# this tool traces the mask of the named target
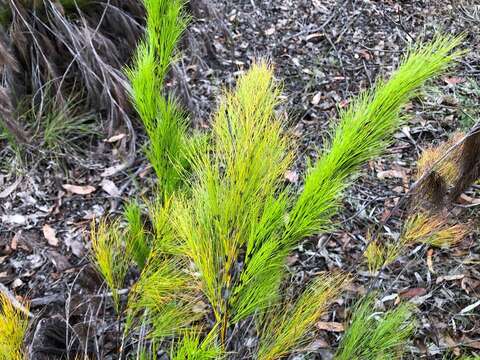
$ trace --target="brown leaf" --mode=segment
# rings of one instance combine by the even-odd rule
[[[316,323],[316,325],[317,329],[332,332],[341,332],[345,331],[344,325],[342,323],[336,322],[326,322],[320,321]]]
[[[451,275],[441,276],[436,279],[436,284],[439,284],[445,281],[451,281],[460,280],[464,278],[466,276],[463,274],[454,274],[456,275]]]
[[[62,187],[66,190],[72,193],[80,195],[87,195],[92,193],[97,190],[96,189],[96,188],[90,185],[86,185],[82,186],[69,184],[63,184]]]
[[[465,82],[465,79],[460,77],[447,77],[443,79],[446,84],[450,85],[454,85],[459,84]]]
[[[118,197],[122,194],[121,193],[119,189],[114,182],[108,179],[103,179],[101,183],[102,189],[111,196],[114,197]]]
[[[104,140],[105,142],[112,143],[116,142],[126,137],[126,135],[125,133],[122,133],[115,135],[109,138]]]
[[[311,104],[314,105],[318,105],[320,103],[322,96],[322,95],[319,91],[318,93],[314,95],[311,101]]]
[[[380,171],[377,173],[377,177],[382,180],[386,178],[399,178],[403,179],[407,177],[406,172],[403,170],[386,170],[384,171]]]
[[[50,225],[46,224],[45,224],[42,229],[44,237],[46,238],[49,245],[54,246],[58,246],[58,240],[56,236],[56,232]]]
[[[411,288],[409,289],[408,289],[399,293],[399,297],[403,299],[410,299],[419,296],[425,295],[427,292],[428,291],[424,288]]]
[[[427,252],[427,265],[430,272],[430,273],[434,274],[435,272],[433,268],[433,262],[432,258],[434,251],[433,249],[429,249]]]

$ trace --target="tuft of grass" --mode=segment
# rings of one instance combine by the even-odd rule
[[[191,332],[186,334],[179,342],[176,347],[171,353],[171,360],[218,360],[223,358],[223,352],[220,346],[217,342],[217,335],[215,331],[211,331],[202,341],[198,332]]]
[[[133,64],[126,72],[132,86],[131,93],[135,107],[140,116],[150,141],[146,149],[146,154],[156,173],[161,191],[166,195],[171,194],[182,180],[182,173],[186,164],[184,151],[187,146],[186,127],[185,117],[174,100],[163,95],[163,86],[166,75],[174,54],[175,47],[189,20],[183,13],[183,0],[143,0],[147,16],[146,33],[144,39],[137,49]]]
[[[381,315],[375,312],[374,305],[375,300],[373,296],[369,296],[358,302],[353,311],[351,322],[346,331],[341,341],[334,358],[336,360],[358,360],[401,359],[408,339],[412,336],[415,330],[415,321],[413,318],[412,309],[409,304],[403,304]]]
[[[466,224],[460,224],[450,225],[447,219],[439,215],[431,215],[420,212],[409,217],[406,222],[404,231],[401,239],[401,243],[407,246],[419,242],[438,247],[452,247],[458,243],[469,234],[470,230]]]
[[[349,277],[343,273],[327,274],[321,275],[314,279],[310,285],[293,305],[285,304],[276,308],[269,314],[271,318],[260,334],[260,341],[257,360],[273,360],[281,358],[304,345],[310,338],[306,335],[313,330],[315,324],[326,311],[329,305],[342,291],[349,281]]]
[[[426,81],[444,71],[452,62],[460,56],[464,51],[453,51],[462,42],[462,37],[439,36],[430,43],[415,46],[411,49],[389,81],[380,81],[371,89],[360,94],[346,110],[340,112],[340,121],[336,127],[333,138],[326,147],[323,154],[313,167],[309,169],[305,182],[304,189],[290,214],[288,225],[288,236],[294,241],[328,228],[330,217],[338,210],[340,195],[363,164],[381,153],[390,142],[393,134],[402,123],[401,108],[415,96]]]
[[[131,262],[131,257],[126,253],[121,229],[117,221],[109,224],[105,221],[101,220],[98,226],[92,221],[91,231],[92,251],[93,260],[97,268],[104,278],[107,285],[111,291],[116,311],[120,312],[120,298],[118,290],[123,288],[128,270]]]
[[[23,360],[25,357],[23,346],[23,342],[28,328],[28,317],[23,313],[15,308],[7,297],[0,292],[0,360]]]

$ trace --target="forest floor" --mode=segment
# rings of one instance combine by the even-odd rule
[[[332,0],[212,0],[216,14],[205,14],[194,19],[189,32],[202,39],[193,49],[186,46],[177,64],[184,84],[181,99],[190,112],[193,126],[206,129],[223,87],[234,85],[236,77],[247,69],[254,59],[267,58],[274,65],[277,78],[283,85],[283,102],[280,112],[286,115],[289,128],[298,148],[296,164],[285,176],[285,181],[299,188],[308,158],[315,158],[338,116],[338,109],[345,107],[351,97],[368,88],[381,76],[388,77],[414,39],[431,38],[437,32],[466,33],[465,47],[471,50],[450,73],[432,83],[407,109],[408,119],[385,155],[370,162],[350,187],[344,199],[344,210],[334,221],[334,231],[310,238],[300,245],[288,262],[292,282],[302,285],[314,274],[326,270],[355,268],[355,282],[319,324],[319,335],[311,347],[310,359],[330,359],[342,331],[342,323],[348,314],[344,310],[372,285],[378,290],[379,307],[388,306],[400,299],[408,299],[417,305],[418,326],[414,341],[407,352],[410,358],[438,359],[463,354],[480,354],[480,242],[478,238],[477,206],[480,202],[480,192],[475,186],[465,194],[455,210],[459,217],[472,221],[472,234],[453,249],[433,249],[424,245],[413,248],[376,277],[372,277],[360,259],[369,235],[381,224],[381,236],[398,237],[405,218],[404,212],[389,213],[414,181],[416,161],[423,150],[448,138],[457,129],[469,129],[480,112],[480,11],[469,5],[462,7],[456,1],[398,1]],[[103,155],[88,159],[88,168],[81,163],[51,159],[36,159],[20,162],[4,147],[0,154],[0,283],[31,302],[31,310],[36,316],[36,321],[57,316],[70,319],[72,324],[82,322],[85,295],[101,293],[104,289],[90,262],[88,229],[92,219],[120,214],[124,200],[147,196],[154,182],[154,174],[140,150],[133,166],[109,176],[104,171],[116,163],[120,152],[115,145],[125,134],[120,128],[113,138],[101,140]],[[98,340],[107,350],[112,340],[108,336],[112,311],[105,310],[102,335]],[[137,141],[140,145],[144,137],[139,135]]]

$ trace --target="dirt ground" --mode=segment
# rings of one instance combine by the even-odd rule
[[[370,162],[348,190],[344,200],[345,210],[335,220],[335,230],[306,240],[289,259],[292,282],[302,285],[315,273],[326,270],[355,268],[356,277],[353,285],[322,320],[327,323],[341,323],[348,316],[345,309],[371,286],[377,288],[380,307],[387,307],[400,299],[408,299],[417,305],[418,325],[415,338],[407,352],[409,358],[440,359],[480,353],[480,242],[478,238],[477,206],[480,198],[479,186],[471,187],[455,210],[459,218],[471,220],[473,233],[454,249],[432,249],[424,245],[413,248],[376,278],[372,277],[359,259],[367,242],[368,233],[375,231],[414,181],[415,163],[423,149],[446,139],[453,131],[471,126],[477,119],[480,96],[480,9],[472,3],[455,1],[283,0],[211,0],[214,13],[198,12],[188,33],[195,41],[186,41],[170,85],[180,91],[179,96],[191,113],[192,127],[207,127],[222,87],[234,85],[236,77],[247,69],[254,59],[266,58],[274,65],[277,78],[282,82],[284,102],[279,111],[285,113],[291,135],[297,141],[298,155],[295,166],[285,177],[299,189],[307,160],[316,157],[337,118],[338,109],[346,106],[350,98],[370,86],[380,77],[389,76],[413,40],[429,39],[437,32],[466,34],[464,45],[470,51],[450,73],[430,84],[407,109],[408,119],[385,155]],[[115,139],[109,139],[102,155],[86,160],[90,166],[81,163],[47,160],[18,163],[5,142],[0,155],[0,282],[30,302],[37,319],[69,318],[80,334],[90,314],[85,313],[85,295],[101,294],[104,290],[90,263],[88,230],[91,219],[120,214],[123,200],[147,196],[154,182],[154,175],[140,149],[132,167],[106,177],[105,170],[119,161]],[[331,359],[341,333],[334,329],[320,330],[305,359]],[[104,349],[112,348],[112,310],[103,303],[100,320],[96,321],[97,341]],[[384,237],[398,237],[405,216],[402,212],[394,213],[380,230]],[[297,354],[291,358],[304,359]]]

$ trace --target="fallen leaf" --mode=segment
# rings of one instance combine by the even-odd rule
[[[427,265],[430,272],[430,273],[435,274],[435,272],[433,268],[433,262],[432,258],[434,251],[433,249],[429,249],[427,252]]]
[[[2,218],[2,222],[12,224],[20,225],[24,225],[27,223],[27,219],[24,215],[18,214],[14,214],[12,215],[3,215]]]
[[[480,300],[479,300],[474,303],[466,307],[460,311],[460,314],[464,314],[469,312],[473,310],[479,306],[480,306]]]
[[[410,299],[419,296],[425,295],[427,292],[428,291],[424,288],[411,288],[409,289],[408,289],[399,293],[399,297],[403,299]]]
[[[384,171],[380,171],[377,173],[377,177],[382,180],[386,178],[400,178],[402,179],[407,177],[406,172],[403,170],[386,170]]]
[[[311,101],[311,104],[314,105],[318,105],[320,103],[322,95],[319,91],[318,93],[314,95]]]
[[[344,325],[342,323],[336,322],[326,322],[320,321],[316,323],[316,325],[317,329],[322,330],[333,332],[341,332],[345,331]]]
[[[80,195],[87,195],[92,193],[97,190],[96,189],[96,188],[90,185],[86,185],[82,186],[69,184],[63,184],[62,187],[66,190],[72,193]]]
[[[9,196],[18,186],[22,180],[22,177],[19,177],[14,183],[7,187],[2,191],[0,193],[0,198],[5,198]]]
[[[456,275],[451,275],[441,276],[436,279],[436,284],[439,284],[445,281],[451,281],[460,280],[464,278],[466,276],[463,274],[454,274]]]
[[[46,224],[45,224],[42,229],[44,237],[47,239],[48,244],[55,247],[58,246],[58,240],[56,236],[56,231],[50,225]]]
[[[106,142],[111,143],[116,142],[126,137],[126,135],[125,133],[122,133],[115,135],[109,138],[104,140]]]
[[[459,84],[465,82],[465,79],[460,77],[445,77],[447,78],[443,78],[444,82],[449,85],[454,85]]]
[[[108,194],[113,197],[118,197],[122,194],[121,193],[119,189],[114,182],[108,179],[103,179],[101,183],[102,189]]]

